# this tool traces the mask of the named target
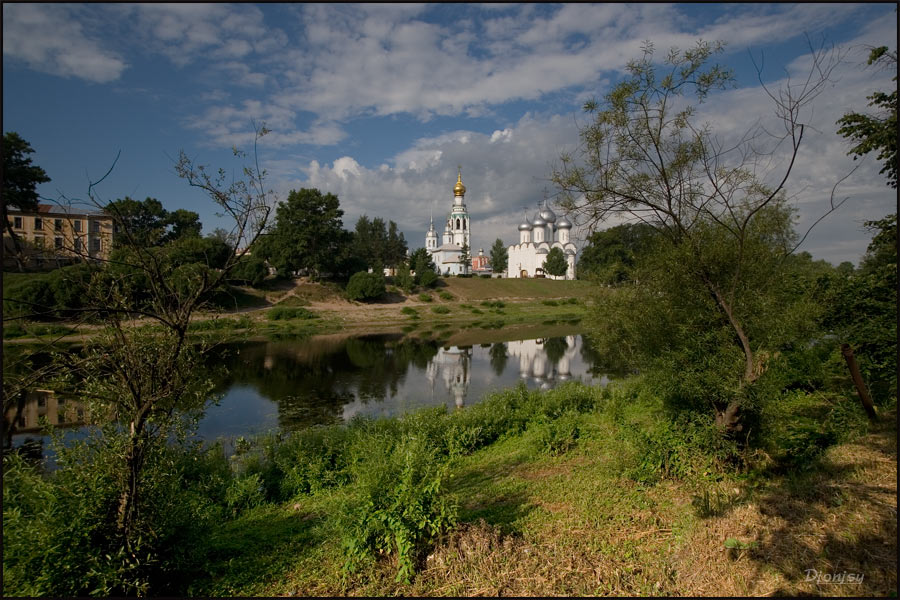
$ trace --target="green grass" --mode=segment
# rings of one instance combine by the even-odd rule
[[[433,306],[431,309],[432,312],[436,314],[447,314],[451,312],[449,307],[445,306]]]
[[[433,297],[429,294],[425,293],[421,293],[418,295],[418,299],[422,302],[431,302],[433,301]]]

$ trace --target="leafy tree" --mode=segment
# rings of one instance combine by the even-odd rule
[[[848,153],[855,159],[873,151],[878,151],[877,159],[884,163],[879,173],[886,174],[888,185],[897,188],[898,168],[897,139],[898,135],[897,120],[898,97],[896,85],[890,93],[878,91],[867,97],[869,106],[879,111],[875,116],[858,113],[847,113],[836,122],[841,126],[837,132],[855,143]],[[893,68],[895,74],[892,80],[897,81],[896,71],[897,59],[896,50],[891,53],[885,45],[871,50],[867,65],[878,64],[886,68]]]
[[[552,178],[562,191],[564,210],[582,214],[590,224],[615,216],[652,225],[664,241],[663,250],[645,264],[647,284],[636,292],[645,303],[632,319],[618,327],[617,338],[627,349],[646,339],[648,325],[663,329],[650,336],[665,343],[654,348],[671,359],[693,355],[696,381],[714,373],[714,380],[729,382],[720,394],[707,393],[702,385],[693,388],[694,408],[713,406],[718,423],[732,431],[740,428],[741,408],[750,396],[749,389],[766,369],[768,352],[762,349],[784,319],[784,313],[773,309],[779,296],[774,275],[784,256],[792,251],[791,211],[784,201],[784,189],[800,148],[804,129],[800,111],[823,91],[836,62],[834,56],[822,51],[813,52],[811,76],[798,85],[789,85],[776,93],[766,90],[775,102],[775,113],[783,125],[783,136],[771,140],[774,148],[786,148],[789,155],[767,174],[758,169],[766,130],[759,126],[730,144],[717,139],[708,126],[695,125],[695,109],[682,99],[691,92],[698,103],[710,93],[733,84],[731,71],[709,61],[723,46],[699,41],[693,49],[671,49],[660,67],[653,62],[653,45],[646,44],[642,58],[627,63],[628,78],[608,92],[602,105],[593,99],[584,105],[593,120],[579,132],[582,144],[578,155],[564,154]],[[645,318],[655,307],[667,311],[668,323]],[[656,285],[665,280],[672,289]],[[699,371],[697,365],[716,365]],[[650,289],[662,295],[649,297]]]
[[[500,238],[495,240],[490,252],[492,271],[495,273],[502,273],[506,272],[508,265],[508,251]]]
[[[13,251],[19,270],[23,270],[21,242],[16,234],[8,217],[8,206],[23,211],[37,211],[39,198],[36,189],[37,185],[51,180],[42,168],[33,164],[29,155],[35,152],[31,145],[16,132],[6,132],[3,137],[2,147],[3,163],[2,192],[2,216],[5,228],[13,244]]]
[[[395,284],[408,294],[411,293],[415,283],[415,279],[411,273],[409,265],[404,262],[400,262],[396,268],[397,270],[394,279]]]
[[[262,283],[268,275],[268,268],[264,260],[258,257],[246,256],[239,261],[234,266],[229,277],[229,282],[237,282],[247,284],[256,287]]]
[[[435,267],[431,253],[426,248],[418,248],[411,253],[409,261],[412,268],[415,273],[415,283],[418,285],[427,285],[422,282],[422,277],[427,271],[435,272]]]
[[[459,256],[459,262],[462,268],[462,274],[468,274],[470,270],[471,266],[471,262],[470,249],[468,244],[464,243],[461,248]]]
[[[385,267],[395,267],[405,260],[408,249],[403,232],[398,232],[396,223],[391,220],[388,225],[387,239],[384,260]]]
[[[330,193],[323,194],[318,189],[302,189],[289,192],[288,199],[277,207],[274,224],[260,242],[255,252],[283,273],[293,272],[305,269],[317,277],[322,273],[334,271],[341,252],[341,245],[347,238],[342,226],[343,210],[339,208],[338,197]]]
[[[859,359],[860,367],[876,401],[884,403],[891,397],[896,397],[897,383],[897,227],[896,213],[879,220],[864,223],[874,234],[858,270],[842,273],[838,281],[831,285],[822,302],[829,309],[824,323],[837,335],[841,342],[849,343]]]
[[[577,269],[579,279],[591,279],[607,284],[617,284],[628,280],[635,263],[635,256],[647,250],[656,231],[652,226],[642,223],[632,224],[628,223],[592,233],[588,238],[587,243],[582,250]]]
[[[117,232],[114,241],[115,247],[130,246],[159,246],[186,237],[196,237],[200,235],[202,225],[196,212],[181,209],[171,212],[167,211],[159,200],[149,197],[142,201],[137,201],[127,196],[110,202],[103,207],[105,212],[115,219]]]
[[[356,254],[366,262],[366,267],[375,270],[381,270],[386,267],[393,268],[406,258],[407,246],[403,233],[398,231],[396,223],[390,220],[386,227],[384,220],[379,217],[371,220],[364,214],[358,220],[355,227],[355,234],[354,245]]]
[[[553,247],[548,253],[543,266],[546,273],[555,276],[565,276],[568,266],[565,255],[561,249],[557,247]]]
[[[346,289],[346,293],[349,299],[358,301],[378,298],[386,292],[385,280],[382,272],[374,272],[370,273],[363,271],[353,274],[348,283]]]

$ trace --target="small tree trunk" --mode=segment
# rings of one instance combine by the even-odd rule
[[[849,344],[845,343],[841,345],[841,351],[850,371],[852,379],[858,393],[861,402],[870,420],[877,421],[877,413],[866,386],[863,380],[856,360],[852,350]]]

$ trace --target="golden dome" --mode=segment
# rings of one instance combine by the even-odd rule
[[[454,196],[464,196],[466,192],[466,188],[463,184],[461,180],[461,168],[458,173],[458,179],[453,189],[454,193]]]

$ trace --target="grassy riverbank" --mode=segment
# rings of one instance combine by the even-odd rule
[[[860,436],[828,449],[805,470],[786,470],[757,457],[738,471],[725,467],[728,451],[704,446],[703,426],[677,431],[667,428],[654,400],[641,396],[638,385],[609,393],[572,386],[544,394],[511,391],[489,398],[483,409],[443,416],[426,413],[403,420],[407,425],[383,426],[379,435],[389,437],[399,429],[436,447],[468,440],[471,452],[463,444],[449,449],[440,463],[446,467],[444,493],[457,508],[457,524],[416,556],[416,572],[409,581],[397,580],[399,565],[396,547],[367,559],[355,572],[347,573],[348,510],[353,514],[377,484],[348,481],[347,486],[323,487],[280,504],[260,504],[216,529],[208,539],[209,577],[193,581],[192,593],[219,595],[815,595],[889,595],[896,592],[896,431],[893,414]],[[807,581],[808,568],[824,574],[863,573],[863,582],[853,586]],[[420,501],[419,492],[406,496],[391,489],[381,511],[403,513],[403,501]],[[512,423],[492,442],[504,419]],[[479,433],[461,434],[478,422]]]
[[[336,285],[312,283],[306,281],[284,282],[270,290],[239,288],[232,294],[235,309],[206,311],[195,316],[192,332],[224,338],[237,335],[302,337],[340,333],[354,334],[403,332],[423,338],[442,339],[449,331],[519,329],[537,326],[580,322],[594,288],[582,281],[520,280],[468,278],[445,278],[436,289],[419,290],[407,295],[394,288],[378,301],[363,303],[346,300]],[[4,342],[27,343],[38,341],[75,342],[93,334],[97,326],[64,322],[52,323],[15,323],[4,326]],[[223,306],[230,302],[222,299]]]
[[[226,459],[220,448],[162,447],[144,493],[154,499],[143,516],[154,533],[133,560],[105,547],[105,508],[117,506],[112,466],[117,437],[61,453],[66,467],[48,480],[11,455],[4,465],[4,592],[16,595],[114,595],[141,590],[152,595],[627,595],[888,595],[896,593],[896,427],[893,409],[870,426],[855,399],[805,394],[791,405],[824,417],[773,437],[772,448],[828,438],[834,441],[799,464],[737,449],[704,420],[673,422],[639,378],[605,389],[570,384],[545,392],[514,388],[489,395],[484,401],[461,410],[430,409],[393,419],[366,420],[235,442],[236,457]],[[864,579],[853,587],[806,579],[808,568],[823,574],[860,573]],[[128,589],[128,581],[144,582],[139,589]]]

